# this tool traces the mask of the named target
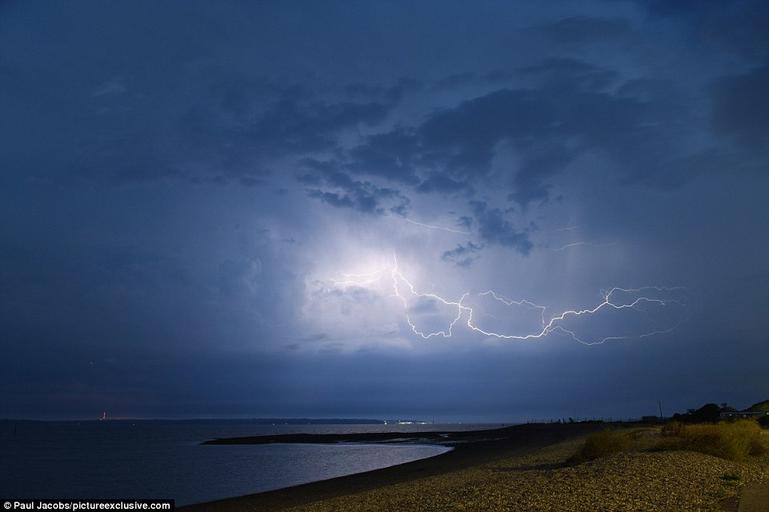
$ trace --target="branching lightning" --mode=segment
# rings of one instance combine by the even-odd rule
[[[540,340],[556,332],[564,334],[573,340],[584,345],[596,345],[612,341],[644,338],[673,331],[684,321],[681,319],[668,328],[652,330],[632,335],[611,335],[592,340],[584,339],[563,324],[570,319],[593,316],[605,311],[635,310],[644,313],[643,306],[654,305],[663,307],[675,304],[683,307],[686,303],[673,297],[672,293],[686,290],[681,287],[667,287],[649,286],[637,288],[626,288],[614,287],[602,293],[602,300],[596,306],[580,309],[571,309],[548,315],[548,306],[539,305],[527,299],[513,300],[505,297],[493,290],[472,294],[478,297],[488,297],[506,306],[517,306],[539,311],[539,326],[530,332],[518,333],[499,332],[481,327],[476,318],[476,307],[465,303],[471,292],[464,292],[458,300],[451,300],[434,293],[426,293],[418,291],[413,283],[402,273],[394,255],[392,267],[363,274],[343,274],[342,279],[331,281],[336,287],[367,286],[384,279],[388,274],[392,282],[393,296],[402,303],[406,321],[414,335],[424,339],[436,337],[449,338],[453,336],[455,327],[465,317],[464,325],[470,330],[486,337],[517,341]],[[409,300],[428,299],[457,311],[445,327],[430,331],[420,328],[414,320],[410,311]],[[668,294],[670,298],[660,298],[651,292],[661,295]],[[617,296],[628,295],[624,301]]]

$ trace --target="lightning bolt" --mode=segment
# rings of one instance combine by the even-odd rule
[[[427,224],[419,222],[413,220],[408,218],[404,218],[403,220],[411,224],[429,229],[440,230],[456,234],[468,235],[472,234],[468,231],[465,231],[447,227]]]
[[[589,317],[606,310],[618,311],[631,309],[644,312],[643,305],[657,305],[662,307],[672,304],[686,306],[685,302],[671,298],[659,298],[648,292],[663,294],[687,290],[682,287],[669,287],[649,286],[637,288],[628,288],[614,287],[606,291],[602,291],[602,301],[593,307],[567,310],[554,314],[548,318],[547,307],[525,299],[517,300],[509,299],[491,289],[474,295],[481,297],[486,296],[507,306],[521,306],[539,311],[540,325],[537,330],[528,333],[516,334],[492,331],[482,328],[475,319],[475,308],[465,303],[470,292],[463,293],[458,300],[451,300],[434,293],[419,292],[416,287],[400,270],[395,254],[392,267],[365,274],[342,274],[343,279],[332,282],[337,286],[365,286],[381,280],[388,274],[392,281],[393,297],[397,298],[403,305],[406,321],[413,333],[423,339],[438,337],[449,338],[453,336],[455,326],[465,317],[465,324],[468,329],[484,336],[507,340],[527,341],[532,340],[540,340],[557,331],[584,345],[597,345],[612,341],[644,338],[667,333],[674,331],[685,319],[681,319],[669,328],[653,330],[634,335],[618,335],[608,336],[592,341],[581,338],[576,332],[562,325],[568,318]],[[425,299],[432,300],[456,310],[456,313],[445,328],[432,331],[420,329],[409,313],[409,299]],[[615,297],[622,294],[637,296],[631,300],[622,300]]]
[[[680,301],[659,299],[642,296],[628,303],[614,303],[611,298],[616,292],[633,293],[642,293],[647,290],[654,290],[660,292],[667,292],[684,289],[680,287],[668,288],[651,286],[639,288],[625,288],[615,287],[604,293],[602,302],[592,308],[577,310],[567,310],[553,316],[547,323],[544,319],[544,309],[542,318],[543,328],[538,332],[522,335],[514,335],[487,331],[473,324],[473,309],[469,308],[469,316],[467,323],[469,328],[484,335],[504,339],[524,340],[541,339],[555,331],[563,332],[577,342],[586,345],[602,344],[608,341],[636,338],[642,338],[665,333],[672,332],[681,322],[668,329],[652,331],[633,336],[608,336],[596,341],[587,341],[582,339],[573,331],[557,324],[568,318],[593,315],[605,309],[621,310],[626,309],[636,309],[641,303],[650,303],[664,306],[670,303],[684,304]],[[527,301],[517,301],[509,302],[502,301],[508,304],[525,304],[540,308],[544,308]]]
[[[617,245],[615,242],[603,243],[595,243],[583,241],[578,241],[563,245],[557,248],[551,249],[554,251],[563,251],[570,248],[575,247],[581,246],[598,247],[609,247]]]
[[[391,271],[394,295],[400,299],[403,304],[404,308],[406,320],[414,334],[426,339],[436,336],[441,336],[447,338],[452,336],[454,326],[461,318],[464,310],[469,309],[461,303],[467,295],[466,293],[456,302],[450,301],[432,293],[418,293],[412,283],[402,275],[398,268],[397,259],[394,255],[395,263]],[[399,281],[405,282],[409,294],[421,298],[427,298],[435,300],[449,306],[453,306],[457,308],[457,315],[450,323],[447,329],[426,333],[418,329],[408,313],[408,299],[400,293]]]

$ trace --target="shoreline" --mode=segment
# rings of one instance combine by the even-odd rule
[[[487,430],[450,432],[380,433],[346,434],[292,434],[213,439],[202,443],[208,445],[265,444],[286,443],[319,444],[354,443],[393,444],[430,444],[451,447],[450,451],[427,458],[370,471],[348,475],[270,491],[183,506],[178,509],[189,511],[208,510],[223,512],[253,510],[265,511],[280,510],[423,478],[449,473],[512,456],[521,455],[607,427],[607,423],[576,423],[572,424],[526,424]]]

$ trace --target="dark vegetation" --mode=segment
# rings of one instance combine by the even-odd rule
[[[766,401],[759,402],[755,404],[754,404],[747,409],[747,411],[756,412],[760,412],[769,413],[769,400],[764,400]]]
[[[660,438],[652,444],[641,441],[639,434],[643,432],[636,429],[609,429],[589,434],[583,446],[570,460],[570,464],[577,464],[625,451],[662,450],[684,450],[698,452],[734,461],[743,461],[752,456],[761,456],[767,451],[761,440],[761,428],[755,420],[740,419],[735,421],[724,421],[716,423],[706,423],[688,424],[677,421],[666,423],[660,431]]]
[[[673,420],[685,423],[714,423],[726,417],[732,416],[736,419],[744,415],[753,415],[753,417],[762,427],[769,428],[769,399],[755,404],[741,411],[724,403],[720,404],[710,403],[704,405],[698,409],[691,409],[686,413],[677,413],[673,415]]]
[[[755,420],[743,419],[731,422],[722,422],[715,424],[700,424],[688,425],[672,422],[664,427],[662,431],[664,439],[659,445],[659,449],[696,451],[730,460],[739,461],[745,460],[749,456],[756,456],[761,455],[766,451],[760,439],[760,428]]]
[[[677,413],[673,415],[673,420],[676,421],[690,423],[694,423],[717,422],[720,418],[720,413],[728,408],[727,404],[718,405],[714,403],[708,403],[697,409],[690,409],[687,413],[683,414]]]
[[[630,431],[621,429],[606,429],[589,435],[586,440],[581,450],[576,453],[568,462],[570,464],[578,464],[610,455],[616,453],[632,450],[634,445],[630,435]]]
[[[690,409],[687,413],[674,415],[672,421],[665,421],[661,429],[659,438],[650,443],[648,435],[645,440],[638,429],[612,428],[593,433],[588,436],[582,448],[568,462],[572,464],[577,464],[616,453],[628,451],[659,450],[683,450],[699,452],[734,461],[742,461],[752,456],[760,456],[767,451],[761,440],[761,427],[769,428],[769,399],[755,404],[741,411],[724,404],[708,403],[697,409]],[[644,430],[648,433],[654,431]]]
[[[762,412],[765,414],[763,416],[759,417],[758,422],[763,428],[769,428],[769,400],[764,400],[766,401],[759,402],[746,409],[751,412]]]

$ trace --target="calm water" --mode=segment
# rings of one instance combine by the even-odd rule
[[[197,423],[109,421],[101,422],[26,423],[0,422],[0,497],[71,498],[174,498],[180,505],[263,491],[380,468],[437,455],[446,451],[443,447],[419,445],[362,445],[354,444],[320,445],[203,446],[202,441],[218,437],[304,432],[313,433],[448,430],[465,430],[473,427],[461,425],[266,425],[238,422],[205,422]]]

